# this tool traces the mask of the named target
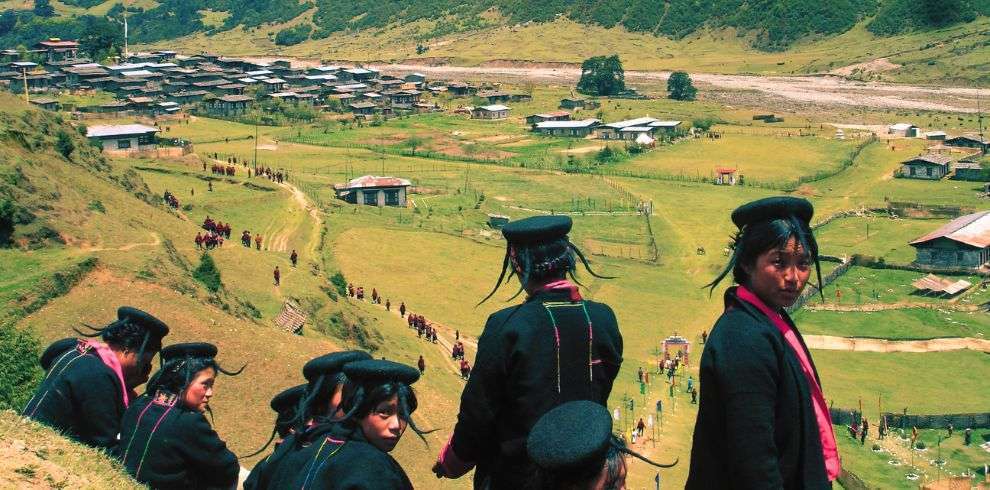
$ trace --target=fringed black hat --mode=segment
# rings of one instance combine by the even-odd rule
[[[173,344],[163,348],[160,354],[163,363],[168,362],[172,360],[186,357],[191,358],[215,358],[218,352],[217,347],[213,344],[202,342]]]
[[[341,372],[344,366],[348,363],[372,359],[371,355],[365,352],[355,350],[330,353],[313,359],[307,362],[303,368],[303,375],[307,381],[311,383],[315,381],[320,377]]]
[[[802,221],[806,224],[810,223],[814,213],[813,205],[806,199],[787,196],[776,196],[761,199],[742,205],[733,211],[731,218],[734,224],[741,229],[750,224],[794,217]]]
[[[572,228],[573,222],[569,216],[552,215],[550,216],[535,216],[507,223],[502,229],[502,234],[509,243],[527,245],[566,237]]]
[[[343,370],[348,379],[357,384],[384,384],[390,382],[398,382],[408,385],[414,384],[420,377],[420,373],[417,369],[407,365],[386,360],[376,360],[372,359],[349,363],[344,366]]]
[[[612,419],[607,409],[603,406],[590,401],[582,400],[564,403],[545,413],[532,428],[528,437],[526,446],[529,456],[535,464],[545,471],[560,475],[571,473],[584,473],[603,466],[608,451],[612,448],[642,460],[656,467],[668,468],[676,465],[677,461],[666,465],[654,462],[622,446],[615,445],[612,430]]]

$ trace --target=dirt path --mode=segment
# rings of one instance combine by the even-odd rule
[[[152,240],[151,242],[141,242],[131,243],[118,247],[101,247],[83,246],[79,249],[86,252],[117,251],[127,251],[142,247],[153,247],[161,244],[161,239],[159,235],[155,233],[150,233]]]
[[[850,106],[891,109],[908,109],[968,113],[977,113],[977,96],[990,99],[990,90],[953,87],[946,88],[852,81],[836,76],[777,76],[733,75],[693,73],[691,78],[701,85],[712,89],[730,91],[754,91],[773,99],[830,106]],[[552,83],[574,83],[580,78],[580,69],[576,67],[532,67],[482,66],[468,67],[409,64],[380,65],[373,67],[390,72],[421,72],[432,78],[450,79],[457,78],[496,78],[502,80],[542,81]],[[626,82],[654,84],[660,88],[671,73],[666,71],[625,71]],[[950,95],[953,100],[952,104],[945,102]]]
[[[805,335],[805,340],[809,349],[850,351],[861,352],[911,352],[915,353],[952,351],[965,349],[990,353],[990,340],[971,338],[943,338],[924,340],[907,340],[903,341],[879,339],[857,338],[815,335]]]
[[[896,302],[898,303],[880,304],[846,305],[826,304],[807,304],[803,307],[808,310],[817,311],[858,312],[874,312],[892,310],[922,308],[943,310],[948,309],[955,311],[978,311],[979,307],[972,305],[950,305],[919,302]]]

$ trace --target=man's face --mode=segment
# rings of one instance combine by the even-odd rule
[[[146,351],[143,356],[138,356],[138,351],[126,350],[120,358],[121,366],[127,388],[132,390],[148,381],[152,368],[152,362],[155,355],[159,352],[156,350]]]

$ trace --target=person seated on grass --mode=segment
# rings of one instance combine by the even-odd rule
[[[102,328],[89,327],[93,333],[77,332],[87,338],[80,339],[70,338],[60,340],[50,345],[39,359],[47,373],[23,411],[23,415],[56,429],[74,440],[93,447],[109,449],[117,445],[121,419],[125,411],[137,396],[134,389],[148,379],[153,358],[161,348],[161,340],[170,331],[166,324],[149,314],[135,308],[125,306],[118,309],[117,320]]]
[[[342,369],[349,363],[371,359],[370,355],[362,351],[342,351],[328,354],[312,359],[303,366],[303,374],[307,381],[301,394],[294,405],[292,418],[284,422],[289,434],[282,435],[283,441],[290,434],[302,433],[315,424],[323,423],[340,417],[345,414],[339,409],[344,386],[348,380]],[[272,475],[276,473],[278,466],[289,459],[284,452],[269,457],[255,465],[244,485],[245,489],[267,488]],[[265,450],[272,441],[271,439],[258,451],[245,457],[255,456]]]
[[[270,403],[272,410],[276,412],[276,419],[271,437],[261,449],[242,458],[248,458],[261,453],[274,441],[276,449],[286,437],[295,433],[294,423],[297,416],[297,409],[306,392],[307,384],[301,384],[285,390],[273,397]],[[257,481],[266,462],[267,458],[258,462],[252,470],[242,485],[245,490],[257,489]]]
[[[348,380],[340,406],[346,413],[341,417],[322,421],[304,432],[290,435],[276,451],[272,457],[280,460],[273,474],[256,488],[263,489],[302,488],[310,489],[392,490],[413,488],[403,468],[389,454],[396,446],[408,426],[425,441],[424,432],[418,429],[410,417],[418,405],[415,393],[411,387],[420,377],[417,368],[385,360],[365,360],[346,364],[343,369]]]
[[[204,414],[209,411],[209,403],[214,394],[214,384],[218,374],[238,375],[243,369],[233,372],[226,371],[216,362],[217,348],[210,343],[185,343],[168,346],[162,350],[162,366],[148,383],[146,393],[130,406],[124,415],[121,431],[121,442],[115,452],[125,469],[135,480],[157,489],[190,489],[212,487],[231,488],[237,484],[240,468],[236,457],[213,429]]]
[[[625,455],[630,455],[658,468],[670,468],[677,464],[677,459],[671,464],[656,463],[628,449],[623,440],[612,434],[612,418],[607,409],[598,403],[583,400],[565,403],[549,411],[538,420],[529,434],[526,443],[527,454],[538,468],[537,473],[525,488],[545,490],[601,490],[624,489],[627,470]]]

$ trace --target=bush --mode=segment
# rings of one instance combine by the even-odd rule
[[[277,33],[275,37],[275,44],[281,46],[289,46],[301,43],[307,40],[312,32],[313,29],[311,25],[305,24],[299,24],[299,25],[282,30]]]
[[[61,155],[68,160],[75,148],[74,144],[70,136],[64,130],[60,130],[57,134],[56,148]]]
[[[669,98],[674,100],[689,101],[695,100],[696,96],[697,90],[693,85],[691,78],[686,72],[678,71],[671,74],[668,80],[667,89]]]
[[[919,450],[923,450],[926,449],[926,444],[922,441],[917,441],[915,445],[915,448]]]
[[[94,211],[99,212],[105,214],[106,212],[105,206],[103,205],[101,201],[97,200],[93,200],[87,205],[88,209]]]
[[[0,410],[7,409],[19,410],[23,408],[36,388],[43,373],[38,365],[39,343],[29,332],[18,329],[10,322],[0,323]]]
[[[216,266],[215,262],[209,254],[204,252],[201,256],[199,265],[193,273],[193,277],[204,285],[211,292],[216,293],[222,286],[220,272]]]
[[[330,282],[334,287],[337,293],[341,296],[348,297],[347,282],[345,278],[342,273],[338,271],[331,276]]]
[[[17,210],[12,200],[3,197],[0,201],[0,247],[5,247],[10,243],[14,230],[15,218]]]
[[[711,118],[702,118],[700,119],[695,119],[692,123],[692,127],[696,128],[704,132],[708,131],[717,121]]]

